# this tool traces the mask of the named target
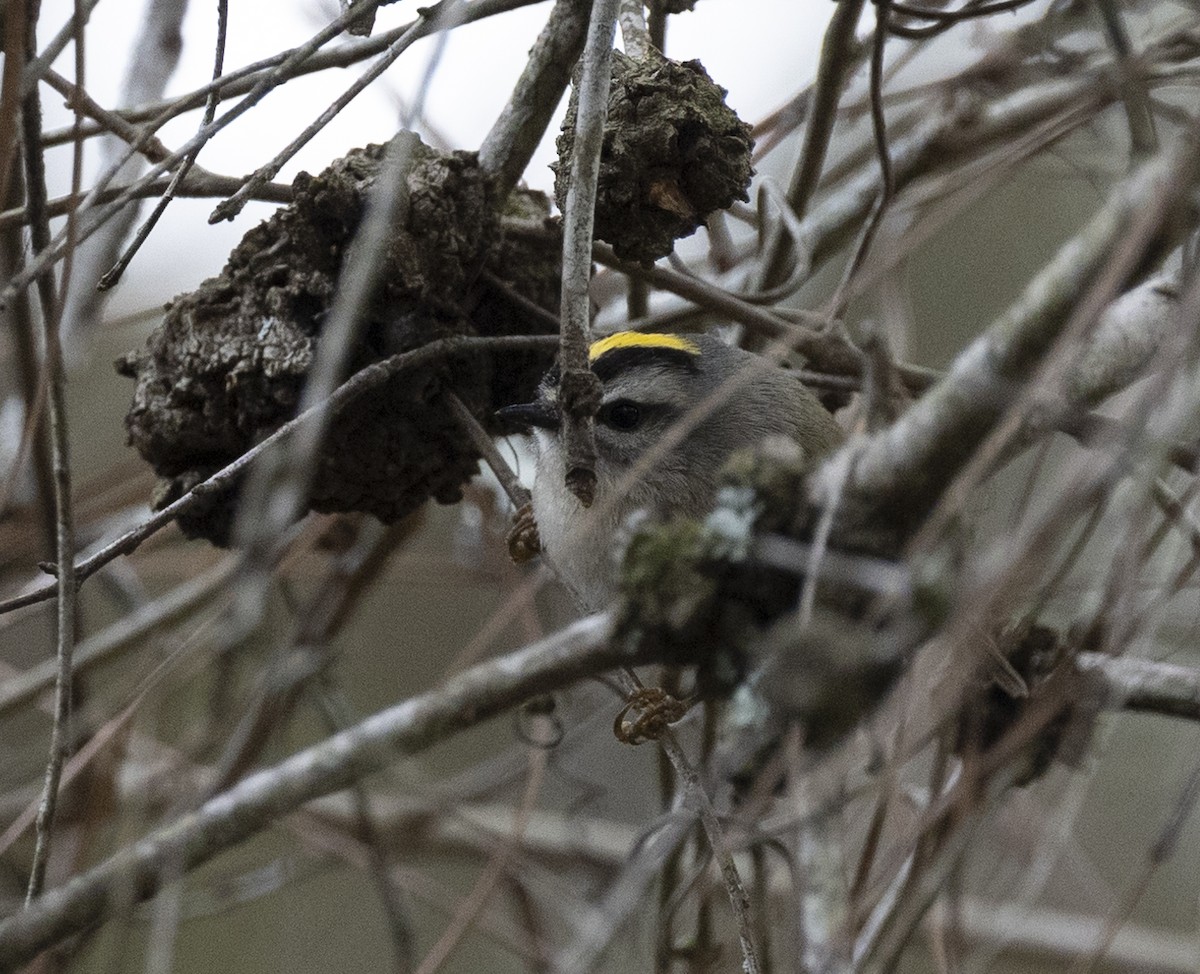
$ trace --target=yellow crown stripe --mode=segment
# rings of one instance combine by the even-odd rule
[[[700,355],[701,351],[699,346],[685,337],[667,333],[644,333],[632,331],[621,331],[613,334],[592,343],[589,349],[589,362],[593,363],[608,352],[624,348],[659,348],[676,350],[695,355]]]

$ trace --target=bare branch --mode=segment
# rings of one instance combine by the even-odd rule
[[[76,635],[75,527],[71,501],[71,469],[65,395],[65,370],[60,332],[60,307],[52,271],[45,269],[36,277],[43,324],[45,366],[48,377],[48,399],[54,484],[57,596],[56,629],[57,666],[54,717],[43,791],[37,819],[37,839],[27,892],[27,904],[40,895],[48,862],[62,766],[70,746],[69,716],[72,691],[72,659]],[[41,145],[41,107],[39,89],[34,84],[22,101],[22,128],[27,204],[30,216],[31,242],[39,250],[48,245],[50,236],[43,151]],[[26,58],[32,61],[36,48],[36,32],[39,4],[36,0],[26,5]],[[68,240],[74,244],[73,219],[68,228]],[[76,21],[82,28],[77,4]]]
[[[121,102],[128,105],[140,105],[160,98],[174,72],[183,48],[181,29],[187,6],[186,0],[155,0],[147,4],[140,32],[134,43],[122,88]],[[64,318],[68,331],[91,331],[97,323],[104,301],[96,292],[96,283],[117,258],[122,244],[138,216],[138,207],[131,206],[117,216],[101,231],[93,236],[80,249],[78,278],[68,294]],[[97,120],[111,128],[116,137],[108,136],[102,144],[102,169],[117,166],[114,178],[123,182],[136,179],[143,166],[138,156],[123,156],[123,142],[133,146],[142,133],[125,123],[137,135],[133,138],[119,127],[123,119],[113,119],[106,114]],[[99,108],[81,89],[70,102]],[[48,80],[53,78],[53,71],[47,71]]]
[[[968,457],[985,433],[1008,406],[1015,391],[1068,324],[1069,311],[1109,262],[1118,241],[1128,244],[1132,224],[1142,227],[1143,246],[1149,246],[1163,217],[1193,180],[1194,151],[1190,137],[1146,164],[1117,188],[1093,219],[1030,284],[1022,297],[961,355],[947,376],[894,425],[863,444],[846,447],[858,455],[847,489],[864,498],[870,497],[877,510],[917,512],[937,497],[937,489]],[[818,493],[833,489],[831,462],[820,475]]]
[[[583,677],[636,661],[609,641],[610,620],[604,615],[590,616],[539,643],[478,666],[450,679],[439,689],[384,710],[269,769],[257,773],[205,803],[201,808],[163,827],[0,923],[0,966],[13,969],[64,938],[102,923],[130,890],[140,900],[151,897],[159,887],[164,867],[189,871],[266,828],[312,799],[339,791],[392,763],[399,755],[416,753],[462,730],[485,721],[534,696],[550,692]]]
[[[586,508],[593,500],[596,480],[593,418],[600,401],[600,383],[588,365],[591,308],[589,292],[595,200],[611,76],[611,57],[619,0],[594,0],[577,93],[577,111],[567,197],[564,210],[559,403],[565,457],[566,485]]]
[[[493,175],[499,194],[506,195],[519,181],[545,131],[566,87],[583,47],[591,4],[577,0],[556,0],[553,10],[529,57],[510,99],[480,146],[479,161],[482,169]]]
[[[326,412],[335,415],[357,397],[381,385],[396,374],[462,350],[485,348],[521,350],[544,349],[557,343],[553,336],[497,336],[444,339],[365,367],[348,379],[325,401],[305,410],[238,458],[147,519],[75,565],[77,581],[82,582],[117,557],[131,552],[181,514],[214,494],[226,490],[255,459]],[[38,603],[54,596],[58,589],[58,582],[51,582],[0,603],[0,614]]]

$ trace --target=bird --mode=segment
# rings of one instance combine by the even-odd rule
[[[497,415],[508,428],[533,433],[537,453],[531,505],[542,550],[587,609],[603,608],[616,596],[618,584],[617,548],[623,525],[635,512],[644,511],[654,518],[702,517],[711,509],[719,486],[721,469],[734,452],[777,436],[790,438],[809,460],[827,453],[843,439],[842,429],[816,396],[789,372],[767,358],[729,344],[716,335],[619,331],[590,343],[587,362],[602,384],[602,397],[594,419],[596,485],[593,504],[585,506],[566,485],[565,452],[558,398],[558,368],[552,368],[542,379],[534,401],[501,408]]]

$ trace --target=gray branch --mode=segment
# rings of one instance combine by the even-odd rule
[[[1161,221],[1195,178],[1195,145],[1189,137],[1147,163],[1114,189],[1108,200],[1083,230],[1065,245],[1028,286],[1024,294],[960,355],[947,376],[888,430],[844,448],[858,453],[846,489],[876,510],[916,517],[925,510],[1015,399],[1030,375],[1070,324],[1073,309],[1099,281],[1113,259],[1135,264],[1156,239]],[[835,496],[838,463],[827,463],[817,477],[817,495]],[[1132,236],[1143,238],[1128,247]]]
[[[505,195],[517,184],[544,134],[551,118],[561,99],[583,47],[591,4],[582,0],[557,0],[545,27],[539,36],[508,103],[482,143],[479,152],[480,167],[494,177],[499,194]]]
[[[133,108],[160,99],[177,66],[182,49],[181,27],[187,8],[187,0],[150,0],[140,33],[132,49],[120,99],[121,104]],[[100,278],[117,260],[122,244],[138,218],[139,206],[131,205],[124,208],[101,229],[84,242],[76,252],[74,277],[64,311],[64,327],[69,332],[89,332],[99,319],[105,298],[95,287]],[[108,135],[103,139],[100,166],[102,170],[118,165],[113,180],[124,184],[137,179],[145,165],[144,157],[134,154],[119,162],[126,155],[127,141],[116,135]]]
[[[172,876],[189,871],[261,831],[314,798],[338,792],[390,764],[400,755],[414,754],[462,730],[485,721],[536,695],[552,692],[575,681],[624,664],[644,663],[609,641],[610,618],[596,614],[522,650],[489,661],[458,675],[436,690],[395,705],[249,778],[205,803],[199,809],[155,831],[0,924],[0,969],[13,970],[63,938],[96,926],[133,897],[140,901],[152,897],[160,887],[164,869]]]

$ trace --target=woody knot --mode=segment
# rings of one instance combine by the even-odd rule
[[[559,388],[559,400],[561,407],[566,414],[576,418],[593,417],[601,405],[603,389],[602,381],[589,369],[567,369],[561,376]]]

